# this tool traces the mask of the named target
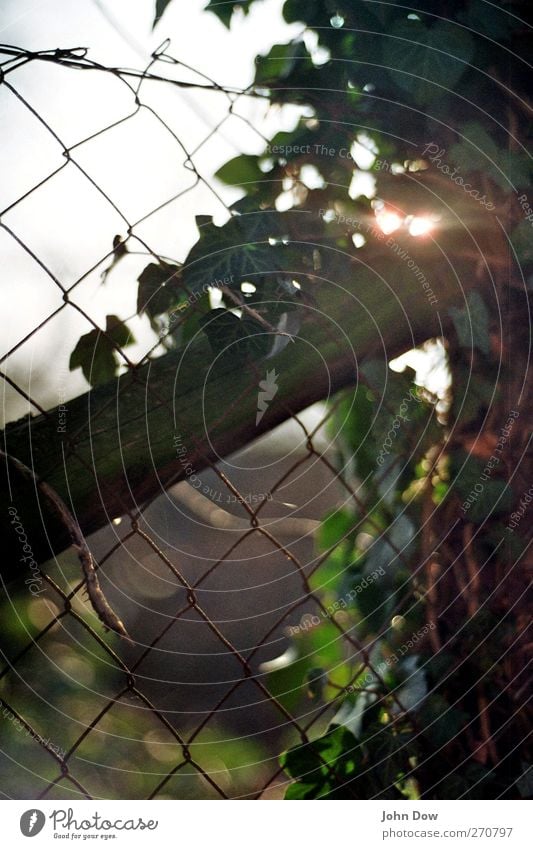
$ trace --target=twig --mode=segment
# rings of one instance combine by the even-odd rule
[[[230,289],[226,285],[222,285],[218,288],[233,301],[236,305],[270,332],[277,335],[289,337],[290,341],[294,341],[294,337],[288,332],[279,330],[271,325],[259,312],[249,306]]]
[[[73,546],[79,558],[85,578],[88,596],[94,610],[105,627],[113,631],[130,642],[132,642],[123,623],[110,606],[100,586],[92,555],[77,522],[59,495],[46,483],[38,478],[24,463],[0,450],[0,455],[13,465],[23,476],[32,480],[47,500],[60,520],[69,532]]]

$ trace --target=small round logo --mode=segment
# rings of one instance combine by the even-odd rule
[[[20,829],[23,835],[27,837],[33,837],[40,833],[45,824],[46,819],[45,815],[41,810],[35,809],[30,809],[23,813],[20,819]]]

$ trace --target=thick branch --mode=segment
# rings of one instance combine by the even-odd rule
[[[352,260],[348,282],[337,283],[319,279],[310,282],[311,300],[300,308],[304,318],[298,338],[272,360],[243,365],[215,363],[205,340],[186,352],[173,352],[69,402],[65,433],[61,432],[58,410],[51,410],[49,415],[23,419],[5,428],[5,452],[18,458],[48,483],[64,500],[86,534],[101,528],[116,516],[135,511],[170,484],[185,477],[184,456],[195,472],[236,450],[295,413],[357,380],[357,369],[365,357],[372,355],[390,358],[432,336],[442,335],[449,305],[464,305],[464,290],[446,265],[430,280],[439,303],[431,305],[419,280],[402,275],[401,285],[391,278],[390,257],[382,244],[371,270]],[[36,488],[23,481],[10,469],[11,496],[31,541],[35,557],[42,561],[69,544],[64,531],[49,516]],[[277,371],[279,391],[256,428],[258,383],[272,367]],[[14,560],[20,560],[20,546],[8,522],[5,537]],[[186,451],[177,457],[176,436]],[[51,538],[46,540],[43,525]]]

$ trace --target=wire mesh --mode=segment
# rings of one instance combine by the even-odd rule
[[[0,673],[3,713],[30,741],[24,752],[19,792],[35,798],[107,798],[117,794],[132,798],[162,798],[192,794],[214,797],[279,797],[288,781],[278,760],[279,750],[307,740],[327,726],[348,690],[366,669],[381,682],[383,674],[372,660],[373,644],[361,645],[350,620],[332,615],[311,579],[343,541],[335,542],[318,555],[311,542],[320,518],[285,517],[278,521],[267,513],[269,502],[283,497],[289,480],[314,481],[310,503],[328,489],[333,499],[356,505],[361,529],[373,524],[372,509],[323,438],[324,428],[336,409],[332,403],[310,427],[305,417],[289,412],[303,439],[303,449],[276,480],[265,471],[260,500],[253,501],[226,464],[202,458],[211,480],[209,509],[185,481],[180,484],[181,506],[197,526],[193,577],[157,522],[153,501],[163,498],[171,520],[177,505],[158,493],[134,510],[126,504],[120,517],[110,517],[111,537],[91,543],[93,563],[120,611],[122,594],[133,592],[126,578],[140,560],[151,564],[142,580],[150,581],[151,570],[168,588],[168,599],[159,594],[152,603],[161,605],[156,622],[140,614],[130,632],[131,645],[105,632],[83,597],[88,577],[73,578],[77,564],[64,553],[43,577],[48,589],[30,629],[21,623],[17,651],[3,653],[5,664]],[[43,285],[56,289],[60,302],[2,356],[4,382],[35,412],[49,418],[47,406],[9,374],[9,361],[66,312],[76,313],[107,338],[123,365],[119,393],[148,378],[141,368],[159,355],[169,328],[138,357],[129,353],[76,296],[83,281],[103,269],[105,281],[122,248],[167,262],[140,232],[150,220],[201,185],[228,215],[232,212],[196,163],[205,145],[222,132],[230,118],[257,132],[248,118],[237,113],[238,102],[257,92],[224,88],[173,58],[165,42],[142,72],[100,65],[79,48],[34,52],[2,45],[0,87],[36,120],[59,148],[64,161],[9,203],[0,213],[2,230],[43,274]],[[26,202],[57,184],[65,170],[77,171],[119,219],[124,236],[72,280],[63,279],[25,236],[19,213]],[[176,152],[184,187],[133,217],[84,164],[84,151],[118,128],[133,132],[139,115],[149,116],[168,138]],[[37,72],[42,63],[54,65],[62,74],[101,74],[123,87],[129,104],[127,113],[81,139],[66,143],[18,84],[21,71]],[[315,623],[330,623],[341,663],[350,667],[350,677],[330,700],[287,708],[286,693],[273,691],[268,677],[269,659],[287,649],[286,628],[312,632]],[[212,94],[223,103],[223,117],[216,115],[209,130],[191,149],[143,96],[148,85]],[[246,581],[233,590],[227,618],[220,615],[219,594],[228,602],[224,589],[228,569],[246,574],[250,561],[269,562],[275,559],[290,598],[264,616],[246,610]],[[373,528],[411,575],[432,573],[435,540],[424,538],[416,567],[387,529]],[[102,486],[94,470],[78,452],[78,436],[67,431],[62,437],[64,458],[77,457],[96,488]],[[183,659],[177,646],[184,635],[200,647],[196,659],[185,649],[188,681],[173,678],[173,658]],[[230,768],[216,752],[255,738],[262,740],[262,746],[251,746],[242,762],[233,752]],[[215,521],[218,529],[216,558],[202,548],[199,537]],[[52,704],[57,693],[74,682],[76,691]],[[245,633],[232,625],[241,604]],[[475,568],[467,579],[458,571],[458,585],[477,581]],[[434,629],[440,603],[436,600],[429,624]],[[235,514],[219,506],[235,504]],[[170,417],[174,409],[161,397]],[[96,681],[89,671],[92,663],[97,669]],[[256,393],[257,380],[248,389]],[[251,620],[246,637],[246,616]],[[335,771],[326,760],[323,768]]]

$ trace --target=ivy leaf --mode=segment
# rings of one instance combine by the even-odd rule
[[[124,347],[135,342],[133,335],[124,322],[119,319],[116,315],[108,315],[106,318],[106,337],[110,339],[120,347]]]
[[[342,727],[336,727],[318,739],[295,747],[281,755],[280,764],[292,778],[297,779],[297,783],[292,785],[287,791],[285,799],[305,799],[329,796],[338,784],[343,784],[354,777],[361,763],[361,755],[357,741],[351,732]]]
[[[361,478],[365,479],[372,474],[375,468],[376,449],[372,429],[374,414],[374,401],[371,393],[366,386],[361,385],[341,402],[336,420],[336,427],[342,427],[342,435],[352,454],[354,466]]]
[[[145,312],[151,318],[169,311],[178,301],[175,288],[171,288],[169,284],[175,281],[179,270],[178,266],[161,261],[157,263],[151,263],[143,270],[138,279],[139,284],[137,300],[137,311],[139,315]]]
[[[288,787],[284,797],[285,800],[304,800],[315,799],[317,795],[317,786],[313,784],[309,784],[302,782],[295,782]]]
[[[509,191],[511,183],[515,187],[529,184],[531,169],[531,158],[525,154],[514,153],[510,157],[507,151],[499,148],[484,127],[477,122],[468,122],[461,130],[462,140],[451,147],[449,153],[450,159],[465,172],[473,171],[485,174],[505,190]]]
[[[209,312],[210,306],[210,301],[208,293],[204,293],[196,302],[190,315],[187,315],[180,327],[179,344],[185,344],[195,337],[201,327],[200,323],[203,317]]]
[[[267,328],[251,316],[245,313],[241,320],[243,335],[246,339],[246,350],[253,359],[259,359],[267,355],[272,343],[272,335]]]
[[[116,376],[119,360],[114,343],[121,348],[134,343],[135,339],[125,324],[116,315],[107,315],[106,320],[106,329],[104,333],[98,329],[94,329],[80,338],[70,358],[69,369],[73,371],[80,366],[84,376],[89,383],[94,386],[107,382]]]
[[[470,291],[467,296],[467,305],[461,309],[454,307],[450,308],[449,312],[452,318],[460,346],[467,348],[476,347],[487,357],[490,351],[489,342],[489,314],[486,306],[480,294],[475,291]]]
[[[356,763],[360,758],[358,743],[352,733],[342,726],[338,726],[318,739],[295,747],[282,754],[280,761],[281,765],[292,778],[304,778],[304,783],[319,785],[325,782],[331,774],[333,768],[340,779],[354,772]]]
[[[267,55],[260,55],[256,57],[256,73],[254,81],[255,85],[265,85],[272,82],[278,82],[287,78],[295,67],[300,58],[309,57],[302,42],[291,42],[287,44],[275,44],[271,49]]]
[[[265,176],[258,165],[258,156],[244,154],[230,160],[217,171],[215,175],[217,178],[228,185],[241,186],[255,183],[260,180],[265,179]],[[250,187],[246,186],[247,190]]]
[[[209,2],[205,8],[205,10],[214,13],[225,26],[229,29],[231,20],[233,14],[234,6],[232,2],[227,2],[227,0],[209,0]]]
[[[156,0],[155,11],[155,15],[154,20],[152,25],[152,29],[154,28],[161,18],[166,8],[172,0]]]
[[[353,530],[357,525],[357,521],[353,514],[349,510],[341,508],[330,512],[322,519],[317,538],[318,547],[320,551],[325,551],[330,548],[337,545],[342,539],[352,545],[354,535]]]
[[[232,347],[237,347],[236,343],[243,339],[243,333],[240,319],[232,312],[223,308],[218,308],[212,310],[200,320],[199,324],[207,335],[210,346],[214,354],[218,355],[222,355],[227,352],[230,353]]]
[[[487,175],[498,185],[508,191],[510,187],[510,183],[517,186],[528,184],[531,168],[530,157],[516,153],[510,158],[506,151],[499,148],[485,129],[478,122],[469,122],[461,130],[462,140],[451,147],[449,154],[451,160],[465,172],[473,171]]]
[[[210,0],[204,10],[214,13],[225,26],[229,29],[231,20],[233,13],[236,9],[240,9],[246,14],[247,14],[251,5],[254,0],[241,0],[241,2],[236,3],[228,2],[228,0]]]
[[[205,284],[216,286],[224,285],[240,289],[240,283],[246,279],[254,282],[257,275],[281,271],[286,256],[290,253],[282,240],[284,236],[282,215],[274,210],[256,210],[231,217],[222,227],[215,226],[210,218],[196,219],[200,232],[200,240],[192,247],[182,271],[182,278],[187,288],[193,292],[200,291]],[[248,202],[249,197],[242,200]]]
[[[289,711],[296,711],[301,704],[302,684],[306,679],[308,670],[315,668],[333,670],[338,679],[344,658],[342,648],[337,637],[338,633],[336,626],[326,619],[322,619],[304,614],[298,626],[291,628],[292,647],[295,654],[287,656],[287,664],[268,672],[268,689]],[[349,681],[349,675],[346,675],[345,682]]]
[[[250,316],[246,315],[241,319],[232,312],[223,308],[216,308],[198,319],[198,326],[203,329],[207,336],[213,353],[227,360],[245,361],[248,356],[256,359],[266,355],[271,341],[270,335],[261,324]]]
[[[310,4],[308,0],[286,0],[283,6],[283,17],[287,23],[296,23],[294,22],[304,23],[310,27],[320,24],[325,25],[328,20],[324,9],[320,8],[320,4]]]
[[[69,364],[70,371],[74,371],[77,367],[82,367],[82,372],[87,382],[93,386],[106,382],[115,376],[116,362],[113,351],[104,345],[98,346],[99,331],[93,330],[80,338],[70,357]]]
[[[384,38],[383,51],[383,60],[390,76],[397,86],[413,96],[418,103],[425,105],[452,90],[465,71],[474,54],[474,42],[466,31],[448,22],[439,21],[429,28],[420,21],[402,21],[392,26],[389,31],[390,37]]]

